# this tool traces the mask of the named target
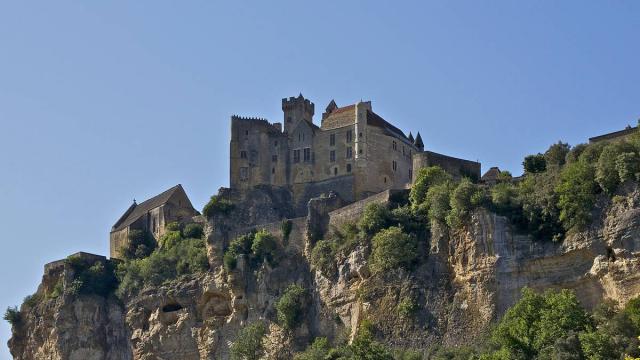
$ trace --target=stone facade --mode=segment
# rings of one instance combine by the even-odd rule
[[[304,209],[308,200],[330,190],[335,191],[344,201],[353,202],[388,189],[407,189],[411,184],[416,164],[421,167],[426,164],[440,165],[455,175],[480,175],[480,163],[453,158],[431,152],[425,152],[420,133],[414,139],[372,111],[372,102],[361,102],[339,108],[333,100],[325,110],[319,127],[313,123],[314,104],[301,96],[282,99],[282,104],[284,128],[281,123],[272,123],[260,118],[231,117],[230,165],[230,188],[245,191],[259,185],[266,185],[288,188],[293,194],[293,200],[299,209]]]
[[[638,127],[627,126],[625,129],[589,138],[589,143],[593,143],[605,141],[615,141],[624,139],[638,132]]]
[[[164,192],[139,204],[135,202],[125,212],[112,228],[110,234],[110,258],[118,258],[120,249],[128,243],[128,237],[131,230],[141,230],[146,232],[152,236],[156,240],[165,233],[165,225],[171,222],[179,222],[183,223],[190,222],[198,213],[193,207],[182,186],[179,184]]]

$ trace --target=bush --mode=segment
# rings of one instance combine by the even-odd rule
[[[616,168],[616,160],[621,153],[619,147],[614,144],[611,144],[604,147],[599,158],[596,166],[595,179],[600,186],[607,194],[612,195],[620,182],[619,174]]]
[[[168,231],[180,231],[182,230],[182,226],[181,223],[177,222],[171,222],[167,224],[166,223],[165,230]]]
[[[262,340],[266,333],[266,328],[264,324],[260,322],[258,322],[242,328],[239,333],[236,339],[230,347],[231,357],[232,360],[257,360],[261,358],[264,352]]]
[[[107,296],[118,287],[118,282],[112,262],[108,261],[107,262],[97,261],[93,263],[89,263],[77,256],[71,256],[66,259],[66,263],[70,266],[73,271],[73,277],[71,293],[76,295],[81,294],[94,294],[102,296]]]
[[[450,211],[450,198],[453,187],[451,183],[447,182],[447,183],[432,186],[428,191],[424,202],[418,211],[425,213],[430,221],[436,221],[442,223],[446,223],[446,218]]]
[[[187,239],[181,238],[173,242],[166,242],[164,246],[154,251],[149,257],[142,259],[135,259],[126,261],[119,264],[116,271],[117,277],[120,283],[117,293],[120,297],[131,295],[148,285],[158,286],[179,276],[198,273],[207,271],[209,267],[206,252],[206,245],[203,239]]]
[[[202,238],[202,237],[204,233],[202,225],[197,223],[191,223],[186,225],[183,231],[184,237],[187,238],[193,238],[198,239]]]
[[[142,230],[138,230],[134,229],[129,231],[127,244],[121,249],[120,248],[120,253],[123,258],[128,259],[142,258],[148,256],[155,249],[156,245],[154,240],[148,232]]]
[[[159,247],[162,248],[169,248],[173,247],[179,243],[182,239],[182,235],[181,235],[180,231],[167,231],[166,233],[162,235],[158,241]]]
[[[559,167],[564,165],[566,161],[567,156],[570,151],[570,147],[568,143],[562,143],[560,140],[558,143],[551,145],[549,149],[545,152],[544,156],[545,160],[547,166],[554,166]]]
[[[36,306],[41,300],[41,296],[36,293],[35,294],[29,295],[26,296],[23,300],[23,304],[30,308],[32,308]]]
[[[518,200],[522,207],[522,217],[517,223],[521,229],[526,229],[534,238],[543,239],[560,239],[565,234],[560,219],[560,210],[558,207],[559,198],[555,188],[560,176],[558,169],[548,171],[538,174],[528,174],[518,187]]]
[[[546,171],[546,161],[544,155],[540,154],[526,156],[523,161],[523,165],[525,173],[530,174],[540,173]]]
[[[351,355],[350,359],[384,360],[393,360],[393,357],[387,347],[380,343],[374,340],[374,329],[372,324],[365,320],[360,325],[356,334],[356,335],[348,349],[348,351]]]
[[[311,253],[310,261],[313,268],[321,272],[326,278],[333,278],[335,275],[337,270],[336,263],[336,247],[333,241],[327,240],[320,240],[315,245]]]
[[[8,307],[5,312],[4,316],[4,320],[9,322],[13,327],[15,327],[19,326],[22,320],[22,317],[20,312],[16,306],[12,307]]]
[[[256,233],[251,247],[253,258],[255,264],[262,264],[266,260],[270,264],[274,266],[277,262],[278,251],[277,253],[278,246],[275,237],[265,230],[263,229]]]
[[[294,356],[294,360],[325,360],[331,348],[327,339],[328,338],[320,337],[314,339],[313,343],[303,352],[299,353]]]
[[[274,236],[264,230],[257,232],[254,231],[248,234],[243,235],[233,240],[223,255],[223,262],[226,269],[230,271],[236,268],[237,264],[237,260],[240,255],[246,255],[252,267],[261,265],[266,260],[272,266],[276,266],[281,255],[279,246]]]
[[[452,192],[450,198],[450,211],[446,218],[446,221],[449,226],[453,228],[459,228],[469,217],[472,210],[481,205],[484,201],[483,194],[479,187],[467,179],[463,179],[455,188]]]
[[[404,297],[398,304],[397,309],[398,313],[401,318],[408,319],[413,316],[418,309],[418,306],[412,298],[408,297]]]
[[[276,304],[277,316],[279,322],[285,329],[292,330],[299,326],[306,311],[308,296],[307,291],[299,285],[293,284],[288,286]]]
[[[367,235],[373,235],[390,225],[391,214],[387,206],[380,204],[372,203],[367,205],[361,218],[357,226]]]
[[[292,230],[292,224],[291,220],[286,219],[282,221],[281,226],[281,230],[284,244],[287,244]]]
[[[232,203],[228,200],[220,197],[220,196],[215,195],[211,197],[209,202],[204,206],[203,210],[203,214],[206,218],[210,218],[216,216],[216,215],[221,216],[227,216],[232,211],[234,207]]]
[[[382,272],[401,267],[409,269],[413,266],[417,258],[418,243],[414,236],[406,234],[398,227],[391,227],[381,231],[374,236],[372,240],[372,252],[369,260],[371,268],[374,272]]]
[[[627,152],[619,155],[616,159],[615,167],[618,173],[618,176],[621,182],[629,180],[635,180],[639,178],[640,172],[640,157],[637,153],[633,152]]]
[[[543,350],[552,348],[558,339],[563,339],[571,332],[577,332],[585,330],[589,324],[589,318],[573,293],[567,290],[563,290],[559,292],[546,292],[542,296],[525,287],[522,292],[522,297],[516,304],[507,311],[503,318],[492,333],[492,339],[498,348],[498,352],[506,355],[511,359],[519,358],[530,359],[536,358]]]
[[[492,187],[490,191],[491,202],[493,206],[493,210],[502,215],[509,215],[520,209],[520,205],[518,201],[518,194],[517,187],[510,183],[500,183]]]
[[[429,167],[420,169],[416,177],[416,180],[411,188],[409,197],[411,204],[415,207],[420,205],[426,200],[428,190],[435,185],[440,185],[451,181],[451,176],[438,166]]]
[[[556,188],[558,195],[558,207],[560,210],[560,218],[566,230],[575,229],[579,230],[585,227],[591,221],[591,211],[595,203],[596,186],[593,168],[589,165],[583,162],[577,162],[567,166],[562,173],[559,183]]]

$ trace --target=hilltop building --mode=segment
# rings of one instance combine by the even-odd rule
[[[439,165],[456,177],[467,176],[478,179],[480,175],[480,163],[451,157],[424,150],[424,144],[419,131],[414,139],[411,133],[407,136],[404,132],[374,112],[370,101],[339,107],[333,99],[324,110],[319,127],[313,123],[315,105],[301,95],[282,99],[283,121],[272,123],[260,118],[231,117],[230,163],[230,189],[245,190],[262,185],[285,187],[291,190],[300,211],[304,210],[309,199],[332,191],[348,202],[356,201],[388,189],[405,189],[411,186],[414,175],[421,167]]]
[[[589,143],[593,143],[605,141],[614,141],[624,139],[638,131],[638,127],[631,127],[629,124],[625,129],[605,134],[589,138]]]
[[[178,222],[183,223],[190,222],[193,217],[199,214],[193,207],[182,186],[179,184],[139,204],[135,202],[131,205],[113,226],[110,233],[110,257],[115,258],[119,257],[118,253],[122,247],[126,245],[128,241],[128,236],[131,230],[142,230],[153,236],[156,240],[165,233],[165,225],[171,222]]]

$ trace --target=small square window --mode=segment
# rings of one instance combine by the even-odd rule
[[[351,174],[352,168],[351,164],[347,164],[346,166],[346,170],[349,174],[350,172]]]
[[[247,158],[247,152],[245,151],[241,151],[240,154],[240,158],[245,159]]]
[[[352,148],[353,147],[347,147],[346,150],[346,158],[348,159],[352,158],[353,153]]]
[[[277,162],[278,160],[278,156],[276,155],[272,155],[272,162]]]

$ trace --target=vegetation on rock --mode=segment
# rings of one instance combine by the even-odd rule
[[[287,287],[275,305],[277,313],[277,319],[284,328],[288,330],[292,330],[299,326],[307,310],[309,299],[307,290],[296,284],[292,284]]]
[[[226,270],[229,271],[236,269],[239,256],[245,256],[251,266],[260,266],[265,260],[270,266],[275,266],[282,255],[281,249],[277,242],[276,238],[264,229],[259,231],[253,231],[247,234],[242,235],[235,239],[230,243],[223,256],[223,263]]]
[[[241,329],[231,347],[231,360],[257,360],[261,358],[264,352],[262,340],[266,333],[266,326],[261,322],[256,322]]]

